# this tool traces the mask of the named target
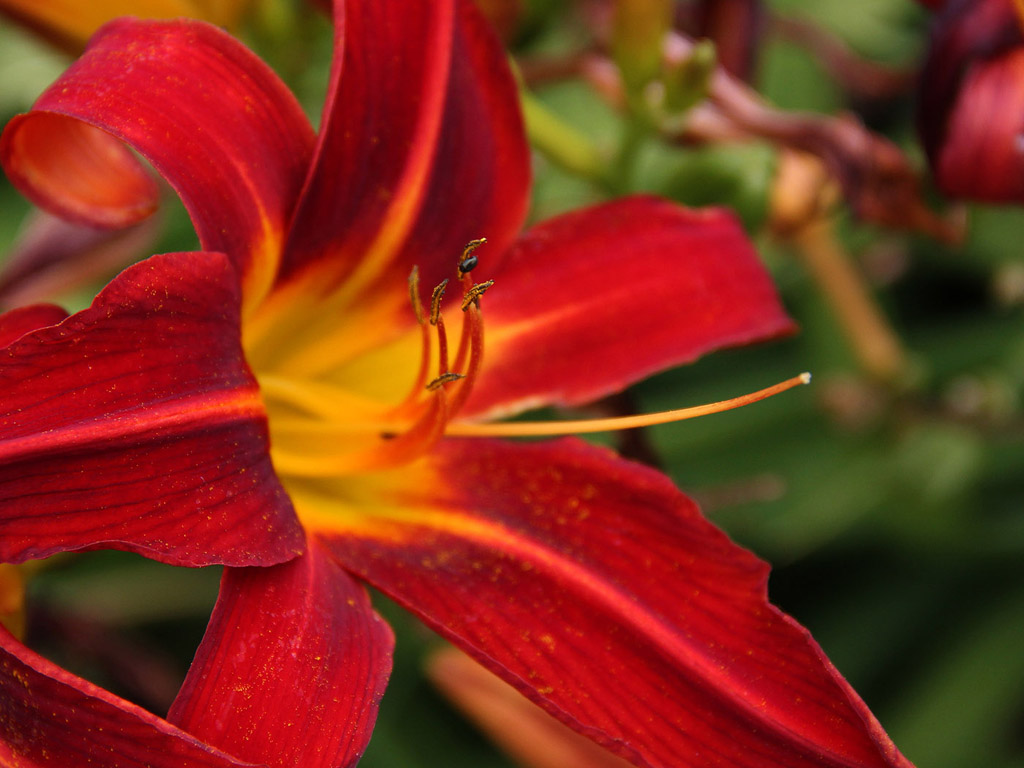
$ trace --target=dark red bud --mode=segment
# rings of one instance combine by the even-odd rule
[[[1024,202],[1024,34],[1012,0],[947,0],[935,21],[929,53],[923,70],[917,120],[919,133],[939,187],[950,196],[993,202]]]
[[[715,43],[719,61],[726,70],[735,76],[749,81],[754,71],[765,20],[765,13],[761,0],[698,0],[693,11],[694,18],[691,33],[697,37],[706,37]]]

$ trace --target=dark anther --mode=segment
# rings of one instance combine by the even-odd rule
[[[428,383],[425,388],[432,391],[436,390],[448,383],[464,378],[464,374],[449,372],[437,377]]]
[[[478,258],[472,253],[478,248],[487,242],[486,238],[482,238],[469,242],[464,248],[458,264],[458,275],[459,279],[474,269],[478,263]]]
[[[461,309],[466,312],[473,303],[479,305],[479,298],[494,284],[494,280],[489,280],[482,283],[476,284],[467,290],[463,298]]]

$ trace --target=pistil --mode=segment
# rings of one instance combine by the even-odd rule
[[[810,383],[812,374],[805,372],[799,375],[769,387],[741,396],[708,404],[648,414],[598,419],[576,420],[479,423],[463,423],[449,424],[445,434],[456,436],[552,436],[616,431],[675,422],[726,411],[759,401],[792,388]]]

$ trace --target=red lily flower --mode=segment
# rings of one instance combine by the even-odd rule
[[[240,759],[276,765],[351,765],[363,750],[388,662],[389,641],[352,576],[380,588],[558,718],[639,766],[908,766],[868,711],[803,629],[766,602],[766,565],[728,541],[664,476],[573,439],[523,444],[494,439],[515,427],[486,421],[540,404],[584,402],[713,349],[779,335],[792,327],[735,219],[720,210],[690,211],[652,198],[634,198],[567,215],[517,236],[526,209],[529,175],[516,91],[501,49],[468,1],[392,2],[348,1],[335,4],[337,53],[321,130],[316,137],[290,93],[262,63],[233,39],[202,23],[119,21],[105,28],[68,72],[0,137],[0,155],[10,176],[34,200],[75,220],[118,226],[136,221],[154,209],[153,185],[118,139],[149,160],[183,197],[204,251],[155,256],[121,273],[86,310],[59,322],[54,307],[31,307],[0,316],[0,559],[17,561],[62,551],[110,546],[181,565],[274,566],[228,570],[212,622],[168,722],[150,719],[10,646],[2,684],[22,709],[1,734],[0,749],[22,755],[29,732],[65,747],[64,766],[118,751],[111,739],[144,727],[191,750],[195,740]],[[479,269],[497,282],[481,304],[462,245],[483,234],[489,239]],[[441,281],[457,271],[463,286],[453,303],[441,299]],[[342,745],[315,723],[347,723]],[[153,765],[181,765],[160,752],[145,759]],[[439,286],[428,302],[417,286]]]

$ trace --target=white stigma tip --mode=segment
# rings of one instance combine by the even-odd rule
[[[806,385],[810,383],[812,379],[812,374],[809,372],[804,372],[799,375],[799,377],[802,383]]]

